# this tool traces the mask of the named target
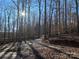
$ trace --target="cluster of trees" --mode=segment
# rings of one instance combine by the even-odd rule
[[[75,33],[73,32],[79,33],[79,13],[78,15],[79,11],[79,1],[77,0],[33,0],[35,1],[31,0],[11,0],[11,5],[10,3],[7,7],[1,8],[0,9],[1,9],[0,12],[1,12],[0,19],[0,32],[3,33],[4,33],[4,38],[8,36],[9,39],[11,37],[12,38],[16,37],[17,39],[21,38],[24,39],[28,39],[36,37],[41,37],[43,34],[46,39],[47,36],[50,37],[53,35],[57,34],[59,35],[65,33]]]

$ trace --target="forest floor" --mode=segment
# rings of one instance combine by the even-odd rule
[[[25,41],[21,42],[20,43],[21,43],[20,46],[21,50],[19,51],[17,51],[18,46],[17,45],[18,43],[16,42],[15,44],[14,42],[3,45],[0,46],[0,59],[79,59],[79,47],[70,46],[66,45],[56,44],[51,44],[48,42],[43,42],[42,39],[35,39],[37,40],[33,40],[24,42]],[[53,37],[52,39],[54,39]]]

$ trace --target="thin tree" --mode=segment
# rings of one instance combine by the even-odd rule
[[[67,33],[67,0],[64,0],[64,25],[65,29],[64,27],[65,33]]]
[[[15,29],[16,23],[15,14],[15,10],[13,11],[14,13],[12,16],[12,20],[13,18],[12,23],[12,40],[15,41],[14,39],[15,37]]]
[[[46,0],[44,0],[44,38],[45,40],[47,36],[45,35],[47,35],[46,26],[46,19],[47,21],[46,13],[47,15],[46,10],[47,12],[46,7],[47,7],[46,4]]]
[[[39,32],[38,36],[40,37],[40,26],[41,14],[41,0],[38,0],[39,8]]]
[[[11,14],[11,10],[9,11],[7,11],[8,19],[8,39],[10,39],[10,20]]]
[[[58,0],[55,1],[56,5],[56,14],[55,19],[56,17],[55,24],[56,36],[58,33],[58,29],[59,31],[58,24],[58,9],[59,5],[58,4]]]
[[[24,32],[23,34],[24,30],[23,26],[24,28],[23,24],[25,23],[23,23],[25,15],[25,10],[24,9],[25,5],[25,1],[23,0],[22,1],[22,11],[23,15],[21,17],[21,28],[20,26],[21,34],[20,32],[22,39],[24,36],[23,37]]]
[[[2,22],[3,24],[2,19],[2,8],[0,11],[1,11],[0,22],[0,30],[2,33],[3,28],[2,30]]]
[[[19,22],[20,10],[20,0],[17,0],[17,29],[16,36],[17,34],[16,38],[17,37],[16,39],[18,43],[17,46],[18,47],[17,50],[17,55],[20,55],[21,53],[21,41],[22,43],[21,38],[18,37],[19,32],[18,34],[19,26]],[[19,39],[18,40],[18,38],[19,38]]]
[[[53,11],[52,13],[53,9],[52,11],[53,7],[52,6],[53,0],[50,0],[50,4],[49,11],[49,37],[51,37],[51,25],[52,19],[52,15]]]
[[[25,36],[26,32],[25,29],[26,31],[26,10],[27,0],[24,0],[24,10],[25,14],[24,21],[24,41],[26,38],[26,34]]]
[[[33,17],[32,25],[32,36],[34,40],[35,32],[35,14],[33,14],[33,15],[32,19]]]
[[[79,13],[78,8],[78,0],[75,0],[76,7],[76,11],[77,19],[77,30],[79,34],[79,22],[78,11]]]
[[[6,33],[6,10],[4,10],[4,41],[5,43]]]
[[[60,0],[58,0],[58,34],[60,34]]]
[[[63,2],[62,8],[63,7],[61,11],[62,19],[62,33],[64,33],[64,6],[63,8],[64,4]]]
[[[17,0],[17,25],[16,34],[17,36],[16,36],[16,40],[19,40],[17,39],[18,37],[18,33],[19,27],[19,21],[20,11],[19,13],[20,9],[20,0]]]
[[[27,33],[29,35],[27,35],[29,39],[31,35],[30,30],[30,8],[31,0],[28,0],[28,22],[27,29]]]
[[[71,3],[69,4],[70,9],[69,9],[69,15],[70,15],[70,34],[72,29],[72,24],[71,24],[72,22],[71,21],[72,21],[72,16],[71,16],[72,15],[72,6],[71,6]],[[71,1],[70,1],[71,2]]]
[[[56,29],[57,27],[56,31],[57,30],[56,34],[58,34],[56,35],[60,34],[60,0],[56,0],[56,22],[55,20],[56,24]]]

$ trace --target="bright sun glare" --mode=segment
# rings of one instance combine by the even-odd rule
[[[24,11],[21,13],[23,17],[24,15],[25,17],[25,12]]]

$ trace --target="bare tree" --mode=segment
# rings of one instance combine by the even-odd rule
[[[46,4],[46,0],[44,0],[44,38],[45,40],[47,36],[46,25],[46,20],[47,22],[46,18],[47,20],[46,15],[47,15],[46,10],[47,12],[46,7],[47,7]]]
[[[2,28],[1,19],[1,15],[0,17],[0,32]]]
[[[77,19],[77,30],[79,34],[79,22],[78,11],[79,13],[78,8],[78,0],[75,0],[76,7],[76,11]]]
[[[68,16],[71,16],[69,17],[70,18],[70,21],[69,20],[70,24],[69,24],[70,27],[69,29],[71,33],[71,30],[72,30],[72,6],[71,6],[71,3],[69,3],[69,15]],[[71,2],[71,1],[70,1]]]
[[[28,0],[28,20],[27,31],[27,35],[29,39],[31,35],[30,31],[31,29],[30,30],[31,25],[30,22],[31,24],[30,19],[30,10],[31,0]]]
[[[66,34],[67,32],[67,0],[64,0],[64,19],[65,23],[64,21],[64,28]]]
[[[33,15],[32,19],[33,17],[32,24],[32,34],[34,40],[35,34],[35,14],[33,14]]]
[[[4,40],[5,42],[6,34],[6,10],[4,10]]]
[[[38,35],[40,38],[40,26],[41,14],[41,0],[38,0],[39,8],[39,35]]]
[[[12,23],[12,40],[15,41],[14,38],[15,40],[15,33],[16,21],[15,15],[15,10],[11,11],[14,12],[13,16],[12,14],[12,20],[13,18]]]
[[[21,17],[21,24],[20,31],[21,29],[20,33],[21,31],[20,35],[21,33],[21,38],[24,39],[23,36],[24,38],[24,32],[23,34],[24,30],[23,26],[24,27],[23,25],[24,23],[23,20],[24,22],[25,12],[25,0],[22,0],[22,11],[23,15]]]
[[[20,0],[17,0],[17,29],[16,36],[17,34],[16,39],[18,43],[17,46],[18,47],[17,50],[17,55],[20,55],[21,53],[21,41],[22,43],[21,36],[19,39],[19,31],[18,33],[19,27],[19,21],[20,17],[19,19],[20,13]]]
[[[26,10],[27,0],[24,0],[24,10],[25,14],[24,21],[24,26],[23,24],[24,28],[24,41],[26,38],[26,24],[27,26],[26,21]]]
[[[11,14],[11,10],[9,11],[7,11],[8,19],[8,39],[10,39],[10,20]]]
[[[58,34],[60,34],[60,16],[61,18],[60,13],[60,0],[58,0],[58,27],[59,31],[58,29]]]
[[[16,37],[18,38],[18,34],[19,26],[19,22],[20,10],[20,0],[17,0],[17,25],[16,34],[17,36]],[[16,38],[16,40],[17,40],[17,39]]]
[[[59,31],[58,24],[58,11],[59,5],[58,4],[58,0],[55,1],[56,5],[56,10],[55,21],[55,29],[57,35],[58,33],[58,29]]]
[[[53,0],[50,0],[50,4],[49,11],[49,37],[51,37],[51,27],[52,17],[52,12],[53,14],[52,10],[53,12],[52,8],[53,10],[52,4]]]

